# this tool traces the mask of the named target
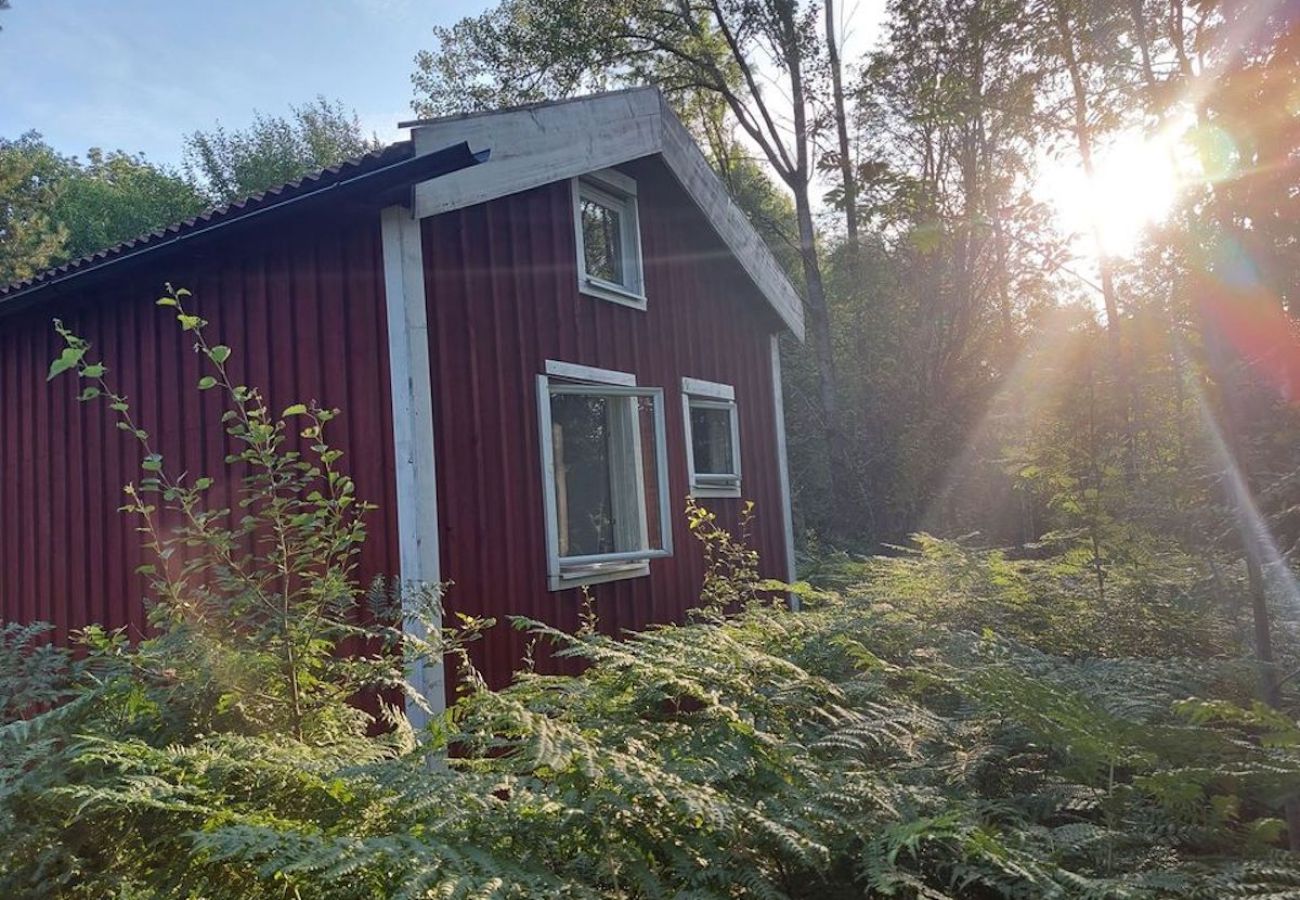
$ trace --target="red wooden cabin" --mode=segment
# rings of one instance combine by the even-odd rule
[[[704,565],[681,512],[689,494],[734,523],[745,498],[756,502],[755,542],[767,576],[791,578],[793,561],[777,336],[787,330],[802,337],[802,306],[778,266],[656,90],[638,89],[491,113],[412,123],[410,140],[0,290],[0,619],[53,621],[60,636],[91,621],[143,631],[146,586],[134,569],[146,559],[132,524],[117,512],[121,485],[139,478],[139,451],[96,406],[77,403],[74,379],[45,381],[59,345],[50,323],[57,316],[90,341],[156,436],[169,466],[220,475],[227,446],[217,397],[192,391],[200,363],[154,302],[165,282],[190,288],[214,339],[233,347],[237,376],[263,389],[272,405],[312,398],[344,410],[332,434],[363,496],[377,503],[362,564],[366,573],[452,583],[447,609],[478,615],[524,614],[566,628],[577,627],[582,586],[593,592],[602,627],[616,632],[679,619],[696,598]],[[524,653],[522,635],[500,627],[473,650],[491,684],[505,683]]]

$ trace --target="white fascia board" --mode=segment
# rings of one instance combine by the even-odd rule
[[[661,108],[655,90],[619,92],[546,105],[441,120],[414,128],[413,137],[416,155],[428,153],[464,141],[474,150],[491,149],[491,159],[476,168],[485,170],[468,178],[469,168],[438,179],[415,186],[415,212],[419,219],[607,168],[659,152]]]
[[[653,155],[659,155],[777,315],[800,341],[805,337],[802,301],[766,245],[729,194],[690,135],[656,88],[640,88],[514,109],[448,118],[413,125],[413,139],[417,156],[463,141],[475,150],[491,149],[489,161],[415,186],[415,217],[429,217]]]
[[[804,322],[802,302],[777,261],[745,215],[736,204],[684,126],[672,111],[665,99],[655,90],[655,95],[661,105],[661,153],[666,163],[686,192],[694,201],[763,296],[790,330],[801,342],[804,338]]]

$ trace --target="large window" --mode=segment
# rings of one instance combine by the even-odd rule
[[[741,477],[738,416],[734,388],[728,385],[683,377],[682,382],[686,448],[691,494],[696,497],[741,497]]]
[[[578,259],[579,288],[583,293],[644,309],[645,299],[638,219],[636,184],[634,180],[614,170],[605,170],[575,179],[573,185],[575,230]]]
[[[631,375],[564,363],[547,362],[547,374],[538,377],[539,404],[550,587],[554,590],[648,573],[648,560],[671,554],[671,532],[668,508],[662,389],[637,386]]]

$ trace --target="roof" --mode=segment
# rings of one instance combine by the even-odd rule
[[[731,196],[658,89],[642,87],[498,110],[403,123],[414,128],[411,139],[346,161],[338,165],[40,273],[33,278],[0,287],[0,308],[22,297],[33,297],[110,266],[122,265],[222,228],[354,192],[368,203],[386,199],[395,188],[414,186],[414,214],[423,218],[646,157],[659,155],[740,265],[764,301],[797,338],[804,338],[803,303],[773,255]]]
[[[413,141],[406,140],[344,161],[333,166],[229,204],[207,210],[194,217],[151,232],[39,273],[28,279],[0,286],[0,305],[39,292],[114,264],[137,258],[229,225],[291,208],[300,209],[303,202],[314,199],[336,198],[353,190],[380,193],[393,187],[440,175],[482,162],[487,154],[473,154],[463,143],[415,156]]]
[[[417,154],[455,141],[492,149],[491,161],[473,169],[454,173],[434,183],[415,186],[415,214],[419,217],[435,215],[645,157],[659,155],[743,269],[765,302],[799,339],[805,334],[802,302],[779,263],[736,203],[660,92],[649,86],[496,110],[409,122]]]

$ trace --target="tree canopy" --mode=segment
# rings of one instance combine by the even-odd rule
[[[251,124],[241,129],[229,130],[220,124],[207,131],[196,131],[185,137],[185,168],[190,175],[217,202],[232,202],[273,186],[293,181],[312,171],[329,167],[343,160],[378,148],[377,139],[365,137],[355,113],[349,111],[340,103],[318,97],[310,103],[293,107],[287,116],[272,116],[256,112]]]

